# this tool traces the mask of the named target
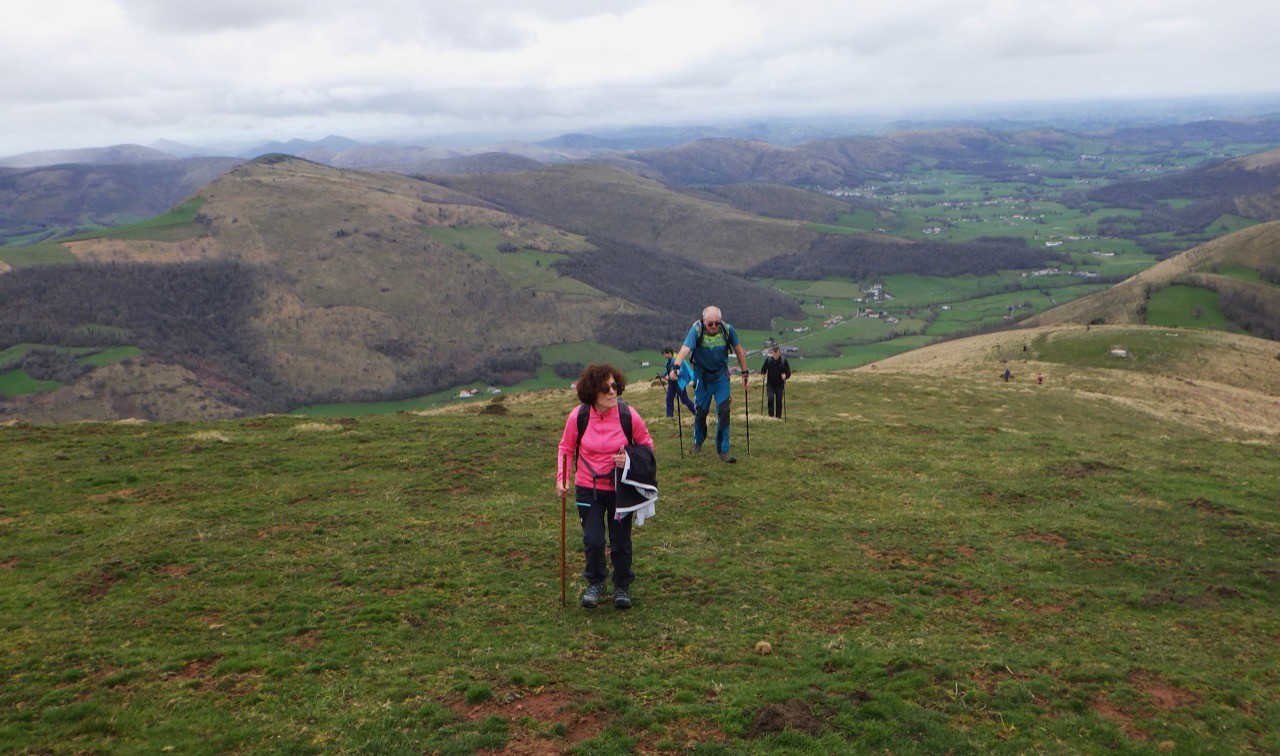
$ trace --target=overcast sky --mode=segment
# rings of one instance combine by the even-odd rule
[[[1011,102],[1271,93],[1280,90],[1280,4],[1271,0],[548,0],[5,0],[0,27],[0,156],[33,150],[150,142],[164,138],[197,144],[243,144],[338,134],[364,140],[474,132],[542,136],[612,124],[705,123],[784,116],[863,114],[895,116],[915,109]]]

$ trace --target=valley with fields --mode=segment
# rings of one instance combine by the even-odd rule
[[[336,168],[277,153],[241,163],[154,218],[98,230],[66,213],[41,219],[48,240],[7,233],[0,260],[11,271],[0,279],[0,416],[57,422],[79,419],[210,419],[265,412],[347,415],[442,406],[473,389],[514,392],[565,385],[561,374],[604,354],[630,370],[646,371],[661,347],[678,341],[704,304],[719,303],[751,353],[780,344],[799,371],[851,368],[943,340],[1014,326],[1071,301],[1087,311],[1094,295],[1205,244],[1245,245],[1280,215],[1280,126],[1264,121],[1173,126],[1154,134],[950,128],[781,146],[735,139],[704,140],[666,149],[606,153],[540,167],[475,159],[476,169],[432,175]],[[1156,297],[1156,324],[1202,326],[1274,338],[1277,262],[1264,251],[1228,271],[1218,261],[1148,285],[1138,311],[1117,322],[1144,322],[1146,297]],[[0,172],[15,199],[46,167]],[[35,223],[28,206],[12,198],[1,211],[16,226]],[[130,355],[127,367],[101,355]]]

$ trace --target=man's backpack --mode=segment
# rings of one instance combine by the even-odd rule
[[[632,427],[632,415],[630,407],[623,400],[619,399],[617,404],[620,422],[629,446],[634,443]],[[577,455],[577,449],[580,448],[581,440],[590,420],[590,404],[581,404],[577,416],[577,445],[575,449],[575,458]]]
[[[729,324],[722,321],[720,330],[724,338],[725,359],[727,364],[732,351],[733,342],[736,337],[736,333]],[[704,338],[706,334],[705,327],[701,319],[692,324],[697,330],[697,337],[695,347],[689,355],[689,360],[700,370],[704,369],[694,359],[697,349],[702,348],[704,343]],[[730,336],[732,331],[733,337]]]

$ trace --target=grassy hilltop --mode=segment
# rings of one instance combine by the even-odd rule
[[[654,430],[660,462],[659,515],[636,532],[636,607],[626,613],[575,607],[577,523],[569,522],[570,607],[559,605],[559,503],[552,494],[553,447],[574,398],[566,391],[542,391],[451,411],[326,421],[280,415],[203,424],[96,424],[0,427],[8,459],[0,492],[0,749],[9,752],[317,752],[694,753],[1275,752],[1279,750],[1280,472],[1274,386],[1235,386],[1194,366],[1202,349],[1239,354],[1241,371],[1275,372],[1275,343],[1239,336],[1158,337],[1159,330],[1109,331],[1105,343],[1126,342],[1133,359],[1091,364],[1100,328],[1023,332],[1026,344],[985,343],[977,352],[900,365],[891,360],[852,373],[797,374],[785,423],[762,417],[758,388],[735,397],[735,466],[681,456],[675,422],[662,419],[661,390],[638,381],[625,394]],[[1214,397],[1229,406],[1246,397],[1257,411],[1217,416],[1204,408]],[[1115,390],[1120,385],[1151,386],[1150,397]]]

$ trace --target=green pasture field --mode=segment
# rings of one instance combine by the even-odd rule
[[[76,356],[78,362],[96,367],[108,365],[139,356],[144,353],[141,349],[131,346],[122,346],[106,348],[98,347],[70,347],[40,344],[22,343],[0,350],[0,366],[20,359],[33,349],[43,349],[70,353]]]
[[[421,226],[425,233],[441,242],[472,254],[493,266],[511,284],[526,288],[593,297],[605,296],[597,289],[571,278],[561,276],[551,267],[554,262],[568,258],[568,254],[521,248],[513,253],[500,251],[500,245],[514,243],[497,229],[489,226],[463,227],[447,227]],[[580,240],[579,247],[585,249],[591,246]]]
[[[143,355],[144,351],[138,347],[130,346],[120,346],[99,350],[77,359],[80,363],[99,367],[114,364]]]
[[[78,259],[67,250],[60,243],[50,242],[28,246],[16,247],[0,247],[0,260],[14,268],[21,268],[39,265],[62,264],[76,263]]]
[[[1218,274],[1244,281],[1271,285],[1263,279],[1260,272],[1256,270],[1245,268],[1232,267],[1214,271]]]
[[[1258,221],[1251,219],[1235,215],[1223,215],[1208,225],[1208,229],[1212,230],[1215,234],[1223,235],[1235,232],[1252,226],[1257,225]]]
[[[567,522],[568,607],[560,604],[560,502],[552,493],[552,451],[575,397],[563,389],[429,417],[403,414],[330,422],[283,416],[207,424],[3,426],[6,483],[0,492],[0,742],[12,753],[428,753],[515,752],[757,754],[790,753],[1272,753],[1280,751],[1280,591],[1275,566],[1280,547],[1280,461],[1271,438],[1222,437],[1059,389],[864,371],[792,382],[785,423],[751,412],[748,455],[744,407],[734,407],[735,466],[688,454],[689,432],[662,418],[662,390],[638,384],[626,396],[651,426],[659,462],[659,513],[635,531],[634,609],[579,609],[578,525]]]
[[[196,214],[206,201],[202,198],[195,198],[176,206],[169,211],[148,219],[74,237],[70,240],[94,238],[109,238],[133,240],[175,242],[200,237],[207,233],[205,227],[195,221]]]
[[[880,225],[880,214],[874,211],[863,209],[857,209],[851,212],[840,214],[836,226],[840,228],[868,231],[872,231]]]
[[[828,357],[819,352],[814,355],[802,353],[798,356],[787,356],[794,372],[811,373],[845,370],[865,365],[937,342],[936,337],[921,335],[908,335],[889,340],[879,341],[842,348],[842,354],[838,357]]]
[[[1159,374],[1169,372],[1180,363],[1195,359],[1206,349],[1205,345],[1210,336],[1209,331],[1201,329],[1183,329],[1175,332],[1134,330],[1118,338],[1112,333],[1094,331],[1068,339],[1047,339],[1042,336],[1036,338],[1030,347],[1039,361],[1081,367],[1123,369]],[[1110,353],[1117,349],[1125,351],[1128,356],[1120,359]]]
[[[46,235],[49,231],[40,230],[24,234],[16,235],[12,234],[4,237],[4,241],[0,246],[0,250],[6,247],[17,247],[27,245],[36,240]]]
[[[867,229],[845,225],[840,225],[813,223],[807,223],[802,227],[806,230],[821,234],[842,235],[852,235],[865,233]]]
[[[78,362],[95,367],[100,367],[116,363],[143,354],[143,350],[130,346],[113,347],[105,349],[98,347],[67,347],[31,344],[24,343],[0,350],[0,366],[14,363],[19,360],[31,350],[36,348],[68,352],[75,355]],[[0,396],[9,397],[53,391],[64,386],[61,382],[34,379],[21,369],[15,369],[0,374]]]
[[[16,369],[0,374],[0,396],[7,397],[13,397],[31,394],[53,391],[66,384],[55,381],[38,380],[31,377],[23,369]]]
[[[1174,327],[1218,329],[1236,331],[1240,330],[1220,311],[1218,304],[1219,294],[1211,290],[1183,284],[1174,284],[1154,292],[1149,296],[1146,308],[1146,323],[1150,325]]]

